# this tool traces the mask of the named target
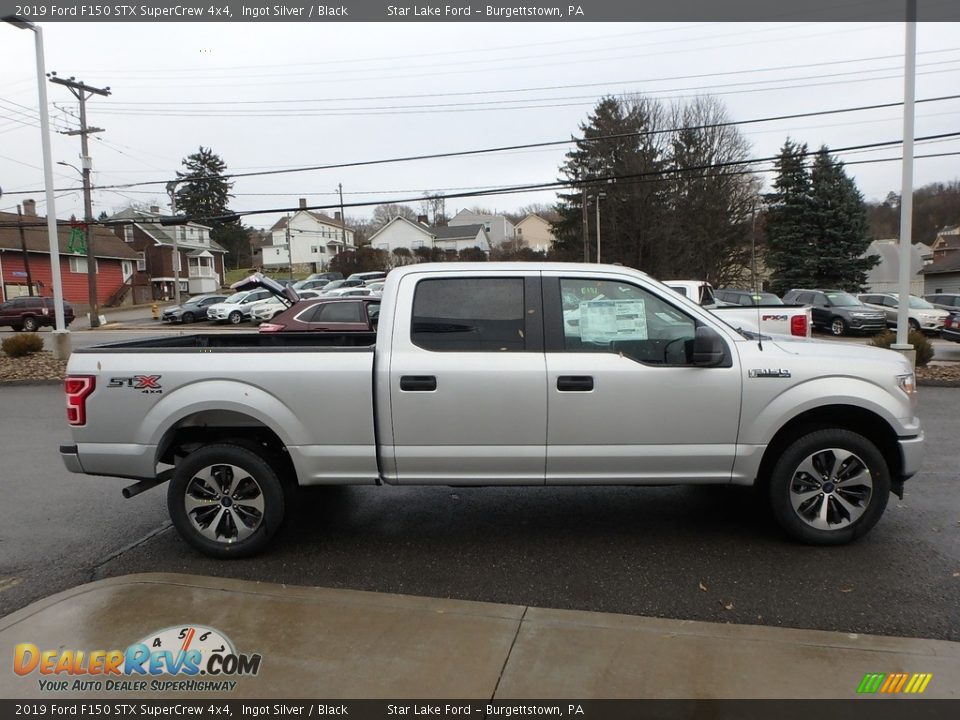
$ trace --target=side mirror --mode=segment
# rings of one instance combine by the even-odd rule
[[[696,328],[693,346],[693,365],[701,367],[714,367],[723,363],[726,357],[726,346],[720,335],[714,330],[707,326],[701,326]]]

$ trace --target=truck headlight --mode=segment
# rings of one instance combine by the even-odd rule
[[[916,393],[916,385],[914,373],[912,373],[896,376],[897,383],[899,388],[908,395],[911,396]]]

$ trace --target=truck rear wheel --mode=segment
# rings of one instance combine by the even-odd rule
[[[246,447],[232,444],[215,444],[200,449],[190,454],[176,466],[168,490],[168,510],[174,526],[186,542],[207,555],[221,559],[251,556],[263,550],[282,523],[286,511],[285,493],[276,472],[263,456]]]
[[[788,447],[773,468],[768,489],[772,511],[781,527],[794,539],[814,545],[837,545],[846,543],[867,533],[878,521],[887,506],[891,484],[888,466],[882,454],[870,440],[854,432],[837,428],[812,432],[800,438]]]

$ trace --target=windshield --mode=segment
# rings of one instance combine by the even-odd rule
[[[234,304],[239,303],[243,300],[247,293],[241,292],[240,293],[236,293],[230,296],[223,301],[225,303]]]
[[[909,308],[914,309],[926,309],[924,310],[935,309],[934,305],[921,298],[913,296],[909,296]]]
[[[826,293],[827,297],[834,306],[842,307],[863,306],[863,303],[858,299],[848,293],[839,292],[837,293]]]

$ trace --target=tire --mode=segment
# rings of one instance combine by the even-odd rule
[[[190,324],[194,323],[196,319],[194,314],[191,312],[187,312],[182,315],[181,320],[183,324]]]
[[[23,330],[23,327],[20,325],[12,325],[11,328],[14,332],[19,332]]]
[[[908,323],[909,329],[913,331],[920,331],[920,326],[919,322],[912,318],[909,318]]]
[[[847,334],[848,330],[847,324],[841,317],[836,317],[831,320],[829,328],[830,332],[835,336],[842,336]]]
[[[773,514],[781,528],[793,539],[812,545],[838,545],[847,543],[867,533],[878,521],[886,508],[891,486],[889,468],[879,449],[864,436],[848,430],[836,428],[812,432],[798,439],[785,450],[773,468],[768,486],[768,496]]]
[[[207,555],[221,559],[249,557],[262,551],[283,522],[289,498],[274,468],[261,453],[240,445],[223,443],[204,447],[190,454],[176,465],[168,490],[167,505],[173,525],[188,544]],[[230,486],[225,486],[224,481],[230,478]]]
[[[243,321],[243,317],[241,311],[234,311],[229,314],[228,319],[229,323],[235,325],[239,324]]]
[[[28,315],[23,318],[22,329],[28,332],[35,332],[39,329],[39,324],[36,318]]]

